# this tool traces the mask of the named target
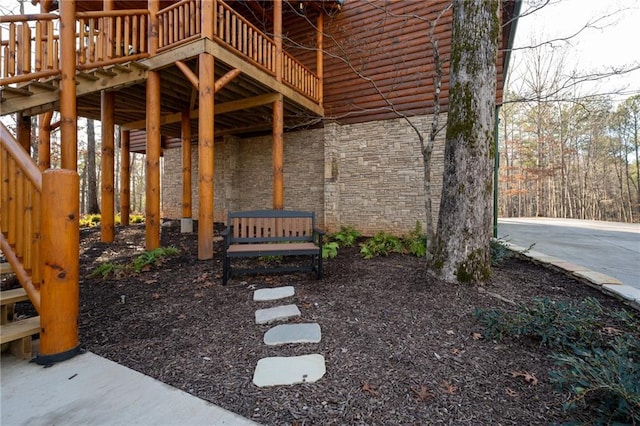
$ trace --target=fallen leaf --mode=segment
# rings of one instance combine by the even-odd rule
[[[622,334],[622,331],[613,327],[603,327],[601,331],[606,334],[610,336],[617,336]]]
[[[375,386],[370,385],[367,383],[366,383],[362,385],[361,390],[364,392],[368,393],[372,396],[378,396],[379,394],[379,392],[375,390]]]
[[[534,373],[530,373],[525,371],[513,371],[511,376],[515,378],[519,377],[523,377],[526,382],[534,386],[538,384],[538,380],[535,375]]]
[[[480,333],[472,333],[472,336],[473,340],[479,340],[483,338],[482,334]]]
[[[457,356],[461,355],[462,351],[458,350],[460,349],[455,348],[451,350],[451,354],[455,356]]]
[[[153,293],[151,297],[154,299],[156,299],[156,300],[160,298],[160,294],[158,293]]]
[[[444,393],[447,394],[452,395],[456,393],[458,391],[458,387],[449,383],[450,382],[444,381],[441,384]]]
[[[411,387],[410,390],[414,392],[418,399],[422,400],[420,401],[425,401],[435,396],[431,393],[426,385],[422,385],[419,389],[415,387]]]
[[[301,305],[303,308],[308,309],[312,308],[313,306],[313,304],[309,302],[303,302]]]
[[[514,398],[519,396],[519,394],[515,391],[508,387],[506,388],[505,389],[505,393],[509,396]]]
[[[448,330],[447,329],[446,334],[450,335],[454,335],[456,333],[452,330]]]
[[[147,284],[153,284],[158,282],[158,280],[156,279],[152,279],[148,280],[143,281]]]

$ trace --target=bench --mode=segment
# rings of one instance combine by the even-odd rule
[[[315,272],[317,279],[321,279],[323,274],[322,267],[322,241],[324,232],[315,227],[315,213],[311,212],[276,210],[259,210],[255,211],[231,212],[228,215],[227,227],[222,234],[224,241],[223,284],[224,286],[233,275],[259,273],[308,271]],[[232,268],[231,259],[239,258],[264,257],[262,256],[303,256],[310,257],[310,261],[297,266],[290,266],[266,267],[247,269]]]

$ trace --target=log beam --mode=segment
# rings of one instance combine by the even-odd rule
[[[273,209],[284,209],[284,150],[283,129],[284,125],[283,112],[283,100],[278,100],[273,103],[273,140],[272,144],[273,156]]]
[[[60,1],[60,60],[61,72],[59,86],[61,142],[61,165],[63,169],[77,170],[77,123],[76,100],[76,80],[75,76],[76,52],[75,26],[76,0]]]
[[[176,61],[175,64],[177,67],[184,75],[192,85],[194,87],[197,89],[199,86],[198,76],[188,67],[188,65],[181,61]]]
[[[52,130],[51,121],[53,114],[52,110],[38,116],[38,168],[43,171],[51,167],[50,159],[51,133]]]

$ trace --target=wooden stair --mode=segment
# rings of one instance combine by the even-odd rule
[[[24,289],[20,288],[0,292],[0,306],[1,310],[0,323],[0,345],[2,345],[2,350],[9,349],[12,354],[18,358],[24,359],[28,359],[32,358],[32,336],[40,332],[40,316],[14,321],[14,307],[15,303],[29,300],[29,299]]]

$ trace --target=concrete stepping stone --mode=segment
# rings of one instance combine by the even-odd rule
[[[254,372],[253,382],[256,386],[261,387],[284,385],[290,385],[302,383],[312,383],[317,381],[325,375],[326,371],[324,356],[317,354],[306,355],[291,357],[272,357],[260,359]]]
[[[272,346],[295,343],[318,343],[321,339],[321,331],[319,323],[303,323],[301,324],[284,324],[276,326],[268,330],[264,336],[264,344]]]
[[[286,286],[284,287],[268,288],[255,290],[253,300],[256,301],[265,301],[276,300],[292,296],[294,295],[294,286]]]
[[[297,306],[293,304],[264,309],[260,309],[255,312],[255,319],[257,324],[266,324],[274,321],[286,319],[293,317],[300,316],[301,313]]]

